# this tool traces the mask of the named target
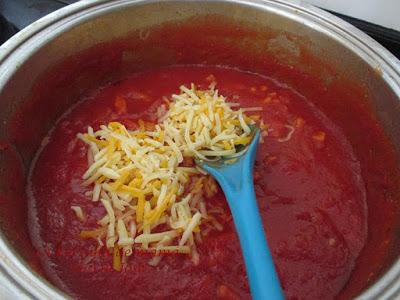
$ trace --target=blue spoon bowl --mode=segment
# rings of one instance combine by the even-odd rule
[[[284,295],[279,280],[267,242],[255,196],[253,180],[253,168],[258,144],[260,136],[260,130],[256,127],[252,128],[253,137],[252,142],[243,150],[239,152],[242,154],[234,158],[224,158],[217,161],[209,162],[201,160],[196,160],[196,163],[216,179],[224,192],[230,208],[239,238],[247,272],[252,298],[256,300],[260,299],[267,300],[277,300],[284,299]]]

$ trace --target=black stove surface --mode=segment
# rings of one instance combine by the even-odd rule
[[[17,32],[18,32],[18,29],[10,23],[0,14],[0,44],[1,44]]]
[[[0,0],[0,45],[14,34],[23,28],[45,15],[65,6],[78,1],[79,0]],[[400,32],[373,24],[357,19],[343,15],[331,12],[339,17],[352,24],[366,33],[376,40],[400,59]]]

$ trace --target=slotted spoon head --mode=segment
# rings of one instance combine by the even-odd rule
[[[260,137],[260,131],[258,127],[254,125],[250,125],[252,140],[248,145],[240,145],[236,146],[236,153],[232,155],[219,158],[218,160],[207,161],[199,159],[195,159],[196,164],[208,172],[209,168],[219,168],[231,166],[235,164],[239,161],[247,161],[246,159],[242,159],[248,156],[253,157],[253,160],[248,161],[252,163],[254,162],[255,155]]]
[[[251,133],[253,137],[249,145],[238,147],[238,152],[231,156],[212,161],[196,160],[196,164],[212,176],[220,183],[221,187],[225,187],[236,191],[240,190],[244,186],[253,186],[253,167],[260,136],[260,129],[253,125],[250,127],[252,131]],[[229,197],[226,197],[230,205],[231,205]],[[227,194],[225,190],[223,191]]]

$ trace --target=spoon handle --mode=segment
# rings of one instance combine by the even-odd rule
[[[249,184],[250,180],[244,179],[241,185],[241,189],[235,191],[228,185],[224,187],[224,182],[220,182],[221,186],[225,193],[232,213],[234,222],[239,236],[251,289],[252,298],[256,300],[260,299],[265,300],[279,300],[284,299],[283,294],[270,251],[266,240],[264,231],[255,196],[254,187],[252,183]]]
[[[253,177],[252,173],[255,160],[256,151],[260,136],[260,132],[257,128],[252,141],[248,147],[247,152],[243,155],[234,163],[222,163],[215,167],[208,164],[202,164],[202,168],[214,177],[219,183],[224,192],[228,202],[239,237],[245,263],[251,291],[253,299],[258,300],[282,300],[284,297],[269,248],[266,240],[261,219],[258,208],[254,190]]]

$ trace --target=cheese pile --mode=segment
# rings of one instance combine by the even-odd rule
[[[231,109],[239,104],[229,102],[212,87],[208,90],[199,90],[192,84],[191,89],[181,85],[179,95],[172,95],[172,100],[167,102],[168,107],[160,110],[158,123],[147,127],[145,122],[139,120],[139,128],[130,131],[122,123],[112,122],[106,126],[102,125],[96,133],[90,126],[85,134],[78,134],[78,137],[88,145],[88,168],[83,177],[83,185],[94,187],[89,193],[93,201],[98,201],[105,207],[106,215],[98,221],[99,229],[81,232],[81,238],[96,238],[101,246],[104,240],[107,248],[114,251],[114,269],[121,270],[121,248],[124,256],[130,256],[134,250],[147,251],[157,254],[171,252],[188,254],[196,265],[200,259],[196,248],[196,241],[201,241],[201,228],[211,219],[207,212],[204,198],[213,196],[217,190],[215,181],[194,164],[194,158],[211,160],[226,156],[233,156],[236,152],[236,146],[249,144],[252,137],[249,125],[256,123],[253,119],[245,115],[244,111],[257,111],[261,108]],[[157,255],[148,263],[155,265],[160,261],[161,256]]]

